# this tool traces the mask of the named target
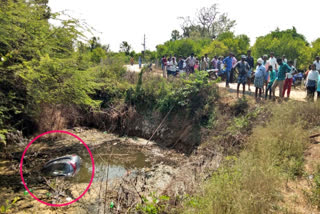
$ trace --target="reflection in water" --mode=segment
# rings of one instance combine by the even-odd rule
[[[94,181],[107,180],[108,162],[109,164],[108,180],[112,179],[117,178],[124,176],[127,172],[127,170],[133,171],[137,168],[150,167],[150,163],[146,161],[146,156],[141,152],[130,147],[119,144],[110,146],[112,145],[108,144],[100,147],[96,149],[91,150],[92,152],[95,164],[95,172]],[[89,183],[92,173],[92,165],[90,157],[87,151],[84,150],[79,154],[82,159],[82,164],[80,170],[77,175],[71,178],[67,178],[72,182],[77,183]]]

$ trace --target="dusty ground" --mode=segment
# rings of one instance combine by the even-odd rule
[[[306,94],[307,96],[306,90],[302,90],[301,88],[297,88],[295,89],[292,87],[290,95],[290,99],[306,102]],[[229,92],[236,95],[237,89],[237,84],[235,83],[231,83],[229,88],[228,91]],[[248,91],[248,85],[246,85],[246,95],[254,96],[255,90],[255,88],[253,84],[251,84],[250,89],[251,87],[251,91]],[[225,82],[220,82],[222,83],[218,83],[218,86],[222,88],[225,88]],[[279,96],[279,91],[277,87],[276,92],[276,96]],[[242,96],[242,86],[240,86],[240,96]],[[286,98],[286,93],[285,96]]]

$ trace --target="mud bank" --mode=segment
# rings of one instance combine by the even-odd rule
[[[151,194],[170,196],[170,203],[174,204],[186,194],[192,193],[201,182],[206,179],[212,171],[218,167],[222,156],[212,151],[200,150],[196,154],[188,156],[173,149],[167,149],[159,146],[155,143],[139,138],[120,137],[93,129],[79,128],[69,130],[84,140],[91,150],[96,163],[96,173],[90,190],[77,202],[66,207],[58,208],[49,207],[34,200],[30,195],[26,194],[19,175],[19,156],[23,150],[13,152],[11,161],[2,161],[0,165],[1,169],[0,180],[1,204],[5,204],[5,200],[11,201],[15,197],[19,197],[18,201],[11,207],[11,212],[18,213],[104,213],[117,212],[124,213],[133,211],[137,204],[142,203],[143,197],[150,198]],[[46,139],[34,143],[27,152],[23,169],[24,175],[28,188],[32,190],[35,196],[44,201],[57,204],[65,203],[78,197],[86,188],[90,179],[90,170],[91,164],[83,147],[77,140],[67,137],[61,139],[51,140]],[[72,179],[63,179],[43,178],[38,172],[42,164],[52,158],[62,155],[75,153],[81,155],[84,161],[78,176]],[[112,210],[109,206],[111,202],[115,205]]]

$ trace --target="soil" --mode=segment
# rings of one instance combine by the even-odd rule
[[[159,195],[169,195],[174,202],[177,197],[194,191],[201,181],[207,178],[212,170],[215,170],[219,165],[222,155],[216,152],[200,149],[197,153],[189,157],[182,153],[160,147],[155,143],[139,138],[134,138],[120,137],[93,129],[79,128],[75,128],[72,130],[68,130],[83,139],[92,151],[94,159],[105,158],[108,160],[118,159],[126,159],[126,156],[102,156],[108,152],[100,150],[103,146],[108,145],[112,146],[117,145],[121,145],[126,147],[132,151],[138,151],[144,154],[150,163],[139,169],[128,170],[124,176],[109,181],[98,178],[95,179],[89,191],[77,202],[66,207],[59,208],[49,207],[33,199],[29,194],[24,195],[25,190],[21,182],[19,174],[19,158],[23,150],[13,152],[11,161],[5,160],[1,160],[0,165],[0,188],[1,194],[0,204],[5,204],[5,200],[11,201],[15,197],[21,197],[11,208],[11,213],[108,213],[112,211],[108,207],[112,201],[115,205],[117,212],[124,213],[142,202],[142,196],[149,198],[151,193],[155,192]],[[41,142],[35,142],[29,149],[25,158],[24,171],[24,179],[26,180],[28,188],[33,190],[33,194],[41,200],[51,203],[62,204],[76,198],[84,191],[89,183],[74,183],[67,179],[41,178],[41,175],[36,173],[45,162],[52,158],[66,154],[81,153],[81,145],[75,140],[69,137],[65,137],[58,136],[58,138],[45,139]],[[124,163],[126,162],[122,160],[116,160]],[[130,166],[130,160],[127,165]]]
[[[320,137],[318,137],[309,144],[304,156],[305,160],[305,164],[304,166],[306,174],[300,178],[293,180],[288,181],[282,190],[283,200],[282,206],[287,210],[292,213],[301,213],[319,214],[320,210],[313,206],[311,204],[308,200],[308,195],[311,191],[313,179],[313,174],[316,170],[316,166],[320,166]]]
[[[292,99],[298,101],[306,102],[307,101],[306,98],[307,92],[306,94],[306,89],[302,89],[301,87],[293,88],[293,87],[291,88],[290,99]],[[228,92],[236,95],[237,89],[237,84],[235,83],[231,83],[230,86],[230,88],[228,88]],[[248,91],[248,87],[246,84],[246,95],[254,96],[255,90],[255,88],[254,84],[251,84],[250,89],[251,87],[251,91]],[[225,88],[225,82],[220,82],[222,83],[218,83],[218,86],[222,88]],[[280,95],[279,94],[279,91],[277,87],[276,92],[276,96]],[[240,88],[240,94],[242,97],[242,85]],[[285,96],[286,98],[286,95]]]

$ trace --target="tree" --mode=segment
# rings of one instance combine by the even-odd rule
[[[221,33],[231,30],[235,25],[235,21],[228,18],[226,13],[220,13],[218,9],[218,4],[214,4],[209,7],[203,7],[198,10],[194,18],[190,18],[190,16],[184,17],[179,17],[180,20],[182,20],[181,28],[182,28],[184,37],[189,37],[192,35],[199,34],[201,38],[209,38],[213,39],[217,37]]]
[[[308,43],[303,35],[297,33],[296,29],[294,28],[282,31],[278,29],[270,33],[265,36],[258,37],[253,47],[253,54],[255,58],[260,57],[265,54],[269,54],[270,52],[274,52],[276,57],[280,57],[285,54],[289,60],[293,60],[297,59],[297,69],[303,69],[307,68],[310,63],[312,59],[312,50]]]
[[[248,36],[246,35],[241,35],[235,36],[234,33],[230,32],[223,32],[225,33],[221,33],[217,38],[217,40],[221,42],[228,48],[228,52],[232,52],[238,57],[240,57],[241,54],[245,54],[249,48],[250,46],[250,40]]]
[[[86,30],[85,26],[81,25],[80,21],[72,18],[66,18],[60,13],[51,13],[50,8],[47,6],[48,0],[7,0],[0,3],[0,55],[2,59],[0,63],[0,134],[2,129],[26,129],[31,132],[35,122],[31,117],[43,110],[39,107],[44,103],[51,104],[78,104],[82,106],[95,105],[96,103],[89,95],[94,92],[94,86],[87,71],[90,57],[89,50],[92,44],[84,44],[79,42],[80,38],[84,39],[80,30]],[[59,25],[53,25],[49,23],[49,18],[58,21]],[[99,57],[100,51],[95,54]],[[79,47],[75,48],[78,43]]]
[[[177,40],[181,38],[180,33],[178,30],[173,30],[171,34],[171,40],[173,41]]]
[[[223,44],[225,43],[215,40],[213,41],[212,41],[210,45],[205,47],[203,50],[202,48],[201,55],[209,54],[207,55],[211,58],[215,56],[223,56],[227,55],[229,51],[227,47]]]
[[[312,43],[312,56],[313,60],[316,56],[320,56],[320,38],[319,38],[313,42]]]
[[[127,56],[130,55],[131,45],[129,45],[129,43],[125,41],[123,41],[120,45],[120,52],[122,52],[126,54]]]

